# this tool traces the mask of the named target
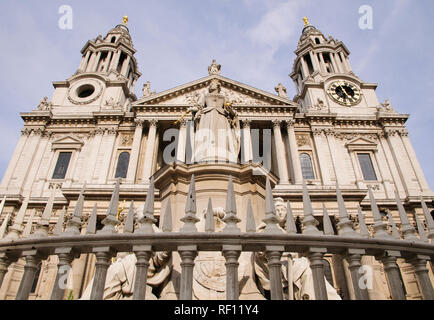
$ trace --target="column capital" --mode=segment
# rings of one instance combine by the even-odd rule
[[[185,119],[183,119],[179,121],[179,127],[182,128],[186,128],[187,126],[187,120]]]
[[[250,128],[252,121],[253,120],[247,119],[243,119],[240,121],[244,129],[245,128]]]
[[[156,119],[150,119],[146,120],[148,121],[150,127],[158,127],[158,120]]]
[[[143,127],[145,120],[143,119],[135,119],[134,121],[136,125],[137,128],[139,128]]]
[[[276,120],[272,120],[273,129],[274,128],[279,127],[279,129],[282,123],[282,120],[278,119],[274,119]]]
[[[287,128],[293,128],[295,125],[296,121],[293,119],[288,119],[287,121],[286,119],[286,124]]]

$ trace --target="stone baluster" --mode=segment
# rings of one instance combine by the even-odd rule
[[[303,234],[314,235],[322,235],[323,233],[317,229],[318,221],[314,218],[313,214],[314,214],[313,210],[312,205],[308,191],[307,186],[304,180],[303,181],[303,199],[304,217],[302,222],[303,226]]]
[[[27,197],[23,202],[17,215],[14,221],[14,224],[9,228],[9,232],[4,239],[9,240],[18,240],[23,231],[23,223],[29,201],[29,197]]]
[[[427,225],[428,229],[428,237],[433,243],[434,235],[434,220],[426,205],[426,204],[422,197],[421,198],[421,202]]]
[[[181,257],[181,272],[180,295],[180,300],[192,300],[193,273],[194,261],[197,255],[197,245],[180,245],[177,249]],[[181,220],[185,224],[180,230],[181,233],[193,233],[197,232],[197,228],[195,225],[199,220],[196,216],[197,209],[196,208],[196,196],[194,175],[192,175],[190,183],[185,212],[185,216]]]
[[[375,258],[383,263],[392,297],[395,300],[405,300],[405,295],[400,275],[399,265],[398,267],[397,263],[397,259],[401,256],[400,252],[396,251],[389,250],[385,250],[383,253],[376,256]],[[387,231],[387,225],[383,222],[376,203],[372,190],[370,186],[368,186],[369,195],[374,222],[373,228],[374,230],[374,238],[381,239],[389,240],[393,240],[393,238]]]
[[[11,216],[11,213],[8,213],[3,221],[1,226],[0,227],[0,239],[3,239],[6,233],[8,224]]]
[[[147,275],[148,271],[149,263],[152,253],[152,247],[148,245],[142,245],[140,246],[134,246],[133,251],[135,254],[137,259],[136,264],[136,271],[135,282],[134,287],[133,300],[145,300],[146,291],[147,285]]]
[[[270,282],[271,300],[283,300],[283,294],[282,279],[281,266],[282,268],[281,258],[284,251],[285,250],[283,246],[266,246],[265,256],[266,256],[268,262],[267,264],[269,269],[270,277]]]
[[[4,278],[8,270],[9,265],[17,261],[18,260],[18,256],[16,256],[13,258],[12,258],[5,253],[7,252],[0,252],[0,288],[1,288]]]
[[[401,225],[401,232],[405,240],[412,240],[414,241],[419,240],[416,235],[416,231],[415,230],[411,225],[404,207],[402,204],[401,200],[397,191],[395,191],[395,196],[397,203],[398,210],[400,215]]]
[[[226,296],[227,300],[238,300],[239,296],[239,291],[238,270],[239,264],[238,260],[242,250],[242,247],[238,245],[224,245],[222,253],[226,260],[225,267],[226,265]]]
[[[34,249],[35,250],[30,250],[22,252],[22,256],[25,257],[26,263],[24,267],[24,271],[16,297],[16,300],[27,300],[29,297],[33,282],[37,271],[38,265],[42,259],[46,259],[46,256],[42,256],[38,251]]]
[[[90,300],[103,300],[104,296],[104,292],[107,274],[107,271],[110,265],[110,259],[117,254],[112,248],[108,247],[97,247],[92,249],[96,257],[95,270],[94,280],[90,297]]]
[[[430,256],[417,255],[412,258],[406,261],[414,266],[416,275],[417,275],[417,280],[421,289],[424,300],[434,300],[434,292],[431,280],[430,281],[429,272],[427,266],[427,261],[430,261]]]
[[[393,300],[405,300],[406,298],[403,287],[403,284],[401,279],[399,267],[397,264],[397,258],[401,257],[400,252],[396,251],[387,250],[382,254],[375,258],[383,263],[385,272],[386,272],[386,276],[389,286],[391,295]]]
[[[314,286],[315,298],[317,300],[328,300],[325,278],[323,259],[323,257],[327,250],[323,248],[309,248],[308,255],[312,272]]]
[[[348,249],[346,252],[345,258],[349,264],[349,268],[355,296],[355,300],[369,300],[369,294],[368,296],[367,286],[362,286],[360,269],[362,265],[361,260],[362,256],[366,253],[364,249]]]
[[[78,257],[72,248],[56,248],[55,253],[58,257],[59,260],[58,265],[58,269],[51,296],[51,300],[63,300],[65,292],[67,281],[71,268],[71,264],[74,258],[74,257]]]
[[[23,232],[22,235],[23,238],[26,238],[30,236],[32,229],[32,228],[34,217],[36,213],[36,209],[35,208],[31,210],[30,216],[27,222]]]

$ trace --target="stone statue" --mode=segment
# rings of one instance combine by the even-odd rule
[[[135,278],[136,274],[136,257],[134,253],[119,253],[115,262],[111,264],[107,271],[106,281],[103,298],[105,300],[125,300],[132,299],[134,291]],[[152,290],[155,288],[161,289],[166,284],[172,268],[172,254],[169,252],[153,252],[149,262],[147,278],[146,297],[147,300],[156,300],[159,298],[153,294]],[[92,279],[80,299],[81,300],[89,300],[91,293],[94,279]],[[139,221],[143,211],[143,206],[136,211],[136,220]],[[153,226],[154,232],[162,232],[154,224]]]
[[[282,97],[287,98],[287,90],[280,82],[275,88],[275,90],[278,94],[279,97]]]
[[[38,110],[41,111],[51,111],[53,104],[50,102],[48,102],[48,97],[44,97],[40,102],[38,106]]]
[[[216,63],[216,60],[213,60],[211,65],[208,68],[209,75],[220,75],[221,71],[221,65]]]
[[[393,108],[389,99],[386,99],[384,104],[381,104],[384,110],[388,112],[395,112],[394,108]]]
[[[150,81],[147,81],[143,86],[142,93],[143,91],[143,97],[148,97],[153,95],[157,93],[155,91],[151,91],[151,85]]]
[[[285,298],[291,300],[315,300],[313,278],[309,260],[305,257],[296,257],[297,253],[284,253],[282,256],[282,279],[284,294]],[[254,253],[254,270],[257,277],[259,286],[264,295],[270,290],[270,286],[269,271],[266,258],[263,252]],[[279,225],[279,229],[286,230],[286,223],[287,207],[282,198],[276,198],[275,201],[276,215],[280,221]],[[341,300],[341,297],[338,295],[336,290],[325,279],[327,288],[328,300]],[[265,223],[258,226],[258,232],[262,232],[265,228]],[[288,277],[292,279],[292,288],[289,288]],[[292,297],[288,296],[292,291]]]
[[[212,162],[219,161],[225,162],[227,161],[236,163],[240,149],[240,126],[237,112],[232,108],[231,104],[224,95],[221,94],[221,84],[217,79],[213,79],[210,84],[208,89],[208,93],[202,96],[198,104],[200,110],[196,113],[195,120],[196,124],[195,147],[194,158],[196,162],[203,162],[208,161]]]

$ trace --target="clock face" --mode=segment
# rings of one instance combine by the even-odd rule
[[[331,96],[333,100],[342,105],[347,106],[353,106],[359,103],[361,99],[361,91],[353,84],[346,81],[336,81],[329,86],[328,93]]]

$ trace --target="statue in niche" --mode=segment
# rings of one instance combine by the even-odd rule
[[[195,147],[194,158],[196,162],[212,162],[219,161],[236,163],[240,149],[240,125],[237,113],[225,96],[221,94],[221,84],[219,80],[213,79],[210,84],[207,93],[200,98],[198,105],[199,109],[194,118],[196,124]]]
[[[220,75],[221,71],[221,65],[216,63],[216,60],[213,60],[211,65],[208,68],[209,75]]]
[[[305,257],[303,257],[296,253],[284,253],[282,256],[282,280],[284,295],[284,299],[289,299],[292,294],[291,300],[315,300],[314,285],[312,273],[309,260]],[[265,253],[261,252],[253,253],[254,257],[254,270],[258,280],[258,285],[261,291],[265,296],[269,296],[270,287],[269,270]],[[275,198],[276,215],[280,221],[279,228],[286,232],[286,223],[287,207],[282,198]],[[325,280],[329,300],[342,300],[336,290]],[[262,232],[265,228],[267,224],[263,223],[257,227],[258,232]],[[292,278],[292,288],[290,288],[288,278]]]

